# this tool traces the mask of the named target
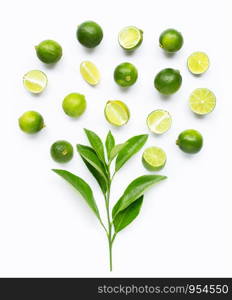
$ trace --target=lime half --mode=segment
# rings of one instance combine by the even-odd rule
[[[150,171],[158,171],[162,169],[165,165],[166,161],[166,154],[161,148],[155,147],[150,147],[146,149],[145,150],[143,154],[142,159],[142,160],[144,167],[148,169]]]
[[[30,71],[23,76],[23,83],[25,88],[30,92],[35,94],[39,94],[40,93],[46,88],[47,84],[47,78],[46,74],[39,70],[34,70]]]
[[[169,130],[171,126],[172,122],[172,118],[169,112],[168,112],[164,110],[155,110],[148,115],[147,120],[147,125],[151,132],[158,134],[162,134]]]
[[[213,92],[206,88],[198,88],[193,91],[189,98],[189,105],[192,111],[197,114],[201,115],[205,115],[213,111],[216,105],[216,98]]]
[[[95,86],[96,85],[100,82],[100,73],[98,69],[92,62],[88,61],[83,61],[80,65],[80,72],[84,80],[91,85]]]
[[[108,122],[113,125],[117,126],[121,126],[126,124],[128,121],[130,117],[130,113],[128,108],[126,104],[124,102],[117,100],[111,100],[106,103],[105,110],[104,109],[105,116]]]
[[[210,62],[208,56],[203,52],[194,52],[188,57],[187,61],[187,65],[190,72],[196,75],[199,75],[204,73],[208,70]]]
[[[134,50],[142,43],[143,37],[143,31],[134,26],[129,26],[124,28],[119,32],[118,39],[120,46],[125,50]]]

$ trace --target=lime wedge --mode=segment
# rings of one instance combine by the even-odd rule
[[[213,111],[216,105],[216,98],[213,92],[206,88],[197,88],[199,89],[195,89],[191,94],[189,98],[189,104],[192,111],[197,114],[201,115],[205,115]]]
[[[204,73],[208,70],[210,62],[208,56],[203,52],[194,52],[188,57],[187,61],[187,65],[190,72],[196,75],[199,75]]]
[[[47,78],[46,74],[39,70],[33,70],[31,71],[30,71],[23,76],[23,82],[24,86],[29,92],[37,94],[40,93],[46,88],[47,84]]]
[[[125,50],[134,50],[142,43],[143,37],[143,31],[134,26],[129,26],[124,28],[119,32],[118,39],[120,46]]]
[[[147,120],[147,125],[151,132],[158,134],[162,134],[169,130],[170,126],[171,128],[172,120],[171,116],[168,111],[162,110],[155,110],[148,115]]]
[[[117,126],[121,126],[126,124],[128,121],[130,117],[130,113],[128,108],[124,102],[117,100],[111,100],[106,103],[105,110],[104,109],[105,116],[108,122],[113,125]]]
[[[161,148],[155,147],[150,147],[146,149],[145,150],[142,156],[142,160],[144,167],[148,169],[150,171],[158,171],[162,169],[165,165],[166,161],[166,154]]]
[[[96,85],[100,82],[100,73],[98,69],[92,62],[88,61],[83,61],[80,65],[80,72],[84,80],[91,85],[95,86]]]

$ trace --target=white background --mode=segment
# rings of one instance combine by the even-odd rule
[[[232,276],[231,235],[232,218],[231,165],[232,159],[231,136],[231,52],[230,48],[231,32],[229,1],[195,0],[137,1],[133,0],[51,1],[8,0],[0,3],[1,41],[1,128],[0,250],[0,276],[160,276]],[[168,180],[164,181],[147,192],[141,213],[134,223],[118,235],[114,245],[114,271],[110,274],[108,270],[108,253],[106,237],[94,216],[80,196],[58,176],[51,172],[50,168],[64,168],[80,175],[93,186],[98,205],[103,210],[103,199],[94,180],[88,172],[77,154],[71,162],[62,166],[52,161],[49,152],[50,145],[58,139],[65,139],[73,143],[87,144],[82,128],[94,129],[103,139],[110,128],[119,143],[136,134],[149,133],[145,122],[147,114],[158,108],[169,110],[173,117],[173,125],[170,131],[159,137],[150,134],[146,146],[157,145],[166,151],[168,158],[167,166],[160,173],[168,176]],[[182,89],[168,99],[161,97],[153,87],[153,78],[158,71],[166,66],[180,69],[183,79]],[[197,87],[211,88],[217,96],[217,107],[211,115],[201,118],[194,116],[187,106],[189,94]],[[75,35],[77,24],[90,19],[100,23],[104,31],[104,38],[100,46],[92,50],[84,49],[77,41]],[[148,173],[141,164],[141,151],[120,170],[113,185],[112,202],[116,201],[130,181],[138,176]],[[103,111],[106,100],[119,99],[126,102],[131,112],[131,121],[123,128],[112,128],[104,119]],[[135,25],[144,30],[144,43],[133,55],[125,54],[117,44],[117,35],[120,29],[128,25]],[[44,66],[37,58],[33,46],[45,39],[55,39],[63,46],[63,59],[53,67]],[[180,131],[193,127],[203,134],[205,143],[202,151],[194,156],[186,155],[177,148],[175,141]],[[137,67],[140,74],[137,83],[128,90],[122,90],[114,83],[112,75],[116,65],[125,61],[133,62]],[[72,120],[63,113],[61,106],[64,96],[71,92],[85,93],[88,104],[87,112],[79,120]],[[32,109],[41,112],[45,119],[46,129],[34,136],[25,135],[18,128],[17,119],[23,112]],[[158,46],[160,32],[169,27],[177,28],[184,36],[184,47],[172,57],[166,56]],[[46,91],[39,96],[30,95],[22,86],[22,75],[32,69],[40,69],[46,72],[49,82]],[[209,71],[200,78],[192,76],[186,68],[186,58],[194,51],[205,51],[212,61]],[[79,71],[80,62],[87,59],[93,61],[101,70],[102,80],[99,86],[92,88],[81,78]]]

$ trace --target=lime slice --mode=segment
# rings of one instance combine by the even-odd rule
[[[147,120],[147,125],[151,132],[158,134],[162,134],[169,130],[169,129],[171,126],[172,120],[171,116],[168,111],[162,110],[155,110],[148,115]]]
[[[37,70],[34,70],[30,71],[23,76],[23,82],[24,86],[29,92],[37,94],[40,93],[46,88],[47,84],[47,78],[46,74],[41,71]]]
[[[104,109],[105,116],[108,122],[112,124],[112,125],[119,126],[125,125],[128,121],[130,117],[130,113],[128,108],[124,102],[117,100],[111,100],[106,103],[105,110]]]
[[[125,50],[133,50],[137,48],[142,42],[143,38],[143,34],[142,30],[141,30],[136,27],[132,26],[129,26],[124,28],[119,32],[118,39],[120,46]]]
[[[92,62],[88,61],[83,61],[80,65],[80,72],[84,80],[91,85],[95,86],[96,85],[100,82],[100,73],[98,69]]]
[[[213,92],[206,88],[198,88],[193,91],[189,98],[189,104],[192,111],[197,114],[201,115],[205,115],[213,111],[216,105],[216,98]]]
[[[190,72],[196,75],[199,75],[204,73],[208,70],[210,62],[208,57],[205,53],[201,52],[194,52],[188,57],[187,62],[188,68]]]
[[[165,165],[166,161],[166,154],[161,148],[155,147],[150,147],[146,149],[145,150],[143,154],[142,159],[142,160],[144,167],[148,169],[150,171],[158,171],[162,169]]]

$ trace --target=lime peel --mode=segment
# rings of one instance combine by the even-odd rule
[[[64,140],[59,140],[52,144],[50,151],[51,157],[52,157],[54,161],[61,163],[66,163],[70,161],[73,157],[73,149],[72,145],[68,142]]]

